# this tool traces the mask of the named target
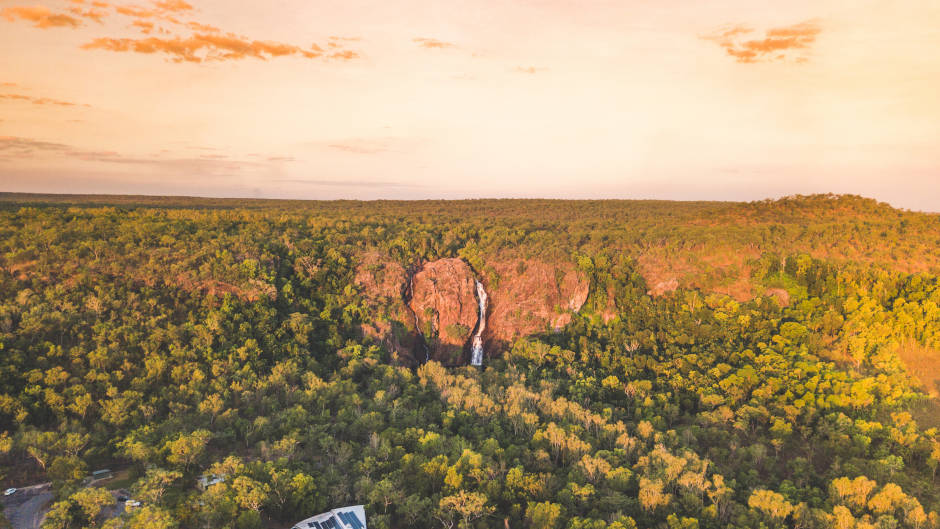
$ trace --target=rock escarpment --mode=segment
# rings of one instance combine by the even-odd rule
[[[496,347],[505,346],[518,337],[565,327],[571,320],[571,312],[578,312],[589,295],[590,283],[570,262],[550,263],[545,261],[515,259],[497,262],[492,264],[498,278],[498,283],[487,285],[490,293],[490,315],[488,319],[489,331],[488,341]]]
[[[475,277],[469,266],[460,259],[451,258],[428,262],[412,277],[410,307],[414,314],[419,330],[424,336],[427,342],[431,358],[448,365],[460,362],[466,345],[478,321],[478,305],[475,293]]]
[[[355,279],[370,312],[372,322],[363,325],[363,333],[382,341],[405,363],[416,364],[431,359],[446,365],[464,365],[470,361],[470,341],[480,325],[480,307],[476,284],[480,281],[489,300],[482,337],[487,356],[500,355],[516,338],[561,328],[571,322],[571,314],[581,309],[589,294],[590,282],[572,263],[517,259],[504,259],[487,263],[484,277],[478,277],[466,262],[455,257],[425,262],[410,272],[387,256],[372,253],[362,256]]]
[[[407,364],[416,364],[426,360],[425,345],[414,324],[414,317],[405,301],[406,288],[408,280],[408,275],[404,267],[387,256],[376,252],[371,252],[361,255],[354,279],[355,285],[363,295],[365,309],[369,313],[371,322],[361,325],[362,333],[380,341],[397,356],[398,361]]]

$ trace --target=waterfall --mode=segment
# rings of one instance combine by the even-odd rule
[[[476,280],[476,290],[479,303],[479,321],[476,332],[472,340],[472,346],[471,365],[476,366],[481,366],[483,359],[483,340],[482,335],[485,329],[486,322],[487,294],[481,282]]]

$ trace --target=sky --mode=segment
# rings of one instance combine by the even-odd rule
[[[940,3],[933,0],[652,1],[464,0],[272,0],[265,2],[215,0],[0,0],[0,191],[322,199],[404,199],[506,197],[752,200],[788,195],[832,192],[866,195],[910,210],[940,211]]]

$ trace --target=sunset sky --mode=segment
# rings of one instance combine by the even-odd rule
[[[560,1],[343,1],[103,0],[0,0],[0,191],[151,194],[283,198],[451,198],[506,197],[710,199],[746,200],[800,193],[832,192],[868,195],[907,209],[940,210],[940,1],[793,0],[788,2],[635,0],[588,2]]]

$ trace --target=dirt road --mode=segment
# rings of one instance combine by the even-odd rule
[[[19,489],[14,495],[0,498],[4,506],[4,513],[14,529],[39,529],[40,525],[48,507],[53,498],[49,483]]]

